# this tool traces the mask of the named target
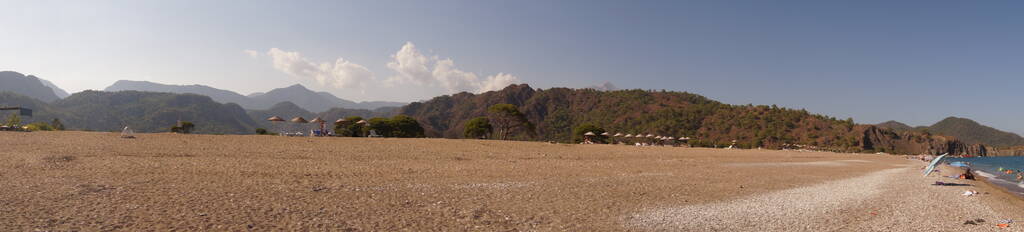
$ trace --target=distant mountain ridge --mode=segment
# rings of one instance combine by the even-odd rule
[[[46,86],[52,89],[57,96],[62,99],[67,97],[71,95],[70,94],[53,83],[47,80],[40,78],[38,79]]]
[[[575,127],[585,124],[595,125],[612,133],[635,134],[649,134],[678,137],[692,137],[691,146],[724,147],[734,144],[741,148],[802,148],[846,152],[884,152],[900,154],[967,154],[984,155],[988,151],[985,146],[970,144],[951,138],[915,132],[900,133],[873,125],[857,125],[850,119],[842,120],[801,110],[781,108],[775,106],[733,105],[721,103],[699,95],[683,92],[632,90],[603,91],[591,88],[577,89],[561,88],[535,89],[523,84],[509,86],[501,90],[478,94],[464,93],[440,96],[424,102],[415,102],[401,108],[398,113],[417,118],[429,136],[461,138],[467,121],[476,117],[486,116],[488,108],[495,104],[513,104],[520,110],[532,125],[515,135],[515,139],[526,140],[573,142],[579,139],[572,134]]]
[[[1006,132],[987,126],[981,124],[969,119],[954,117],[949,117],[927,128],[929,132],[956,137],[970,143],[981,143],[999,147],[1003,147],[1020,146],[1024,145],[1024,138],[1014,133]]]
[[[977,143],[984,144],[996,147],[1005,147],[1024,146],[1024,138],[1014,133],[1002,131],[979,123],[970,119],[955,117],[948,117],[930,126],[922,126],[914,127],[895,121],[890,121],[878,124],[879,127],[889,128],[898,131],[912,131],[925,132],[954,137],[969,143]]]
[[[915,129],[914,128],[910,126],[903,123],[892,120],[889,121],[877,124],[875,125],[880,127],[885,128],[891,129],[898,132],[902,132],[907,131]]]
[[[61,97],[57,95],[57,89],[49,87],[44,83],[50,83],[31,75],[26,76],[26,75],[16,72],[10,71],[2,71],[0,74],[0,92],[6,91],[34,98],[46,102],[51,102],[60,99]]]
[[[30,97],[8,92],[0,93],[0,105],[16,105],[30,108],[34,111],[32,116],[23,118],[23,123],[40,122],[49,122],[54,119],[60,119],[67,128],[74,130],[119,131],[126,125],[138,132],[167,132],[178,120],[189,121],[196,125],[195,133],[250,134],[258,126],[239,105],[231,103],[223,104],[214,101],[209,97],[200,95],[130,91],[109,92],[95,91],[84,91],[49,103]]]
[[[121,80],[106,88],[105,91],[122,91],[127,90],[174,93],[189,93],[209,96],[216,101],[224,103],[236,103],[248,110],[263,110],[268,109],[280,102],[291,102],[306,110],[318,112],[326,111],[337,107],[355,109],[374,109],[382,107],[395,107],[404,105],[406,103],[377,101],[365,102],[355,102],[339,98],[327,92],[316,92],[298,84],[283,88],[274,89],[264,93],[254,93],[247,96],[230,91],[202,85],[170,85],[144,81],[135,81]]]

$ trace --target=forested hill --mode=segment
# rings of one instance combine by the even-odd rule
[[[537,89],[524,84],[510,86],[502,90],[478,94],[462,93],[437,97],[425,102],[412,103],[400,109],[398,113],[411,116],[420,121],[429,136],[455,138],[462,137],[465,122],[475,117],[485,116],[488,106],[505,102],[517,106],[535,126],[533,133],[519,133],[517,139],[570,142],[574,127],[586,123],[597,125],[613,133],[646,133],[678,137],[685,136],[697,138],[690,143],[700,146],[725,146],[737,139],[737,146],[749,148],[754,147],[776,148],[800,146],[820,149],[865,152],[877,151],[908,154],[949,152],[958,153],[985,153],[984,146],[964,144],[953,138],[920,134],[913,132],[898,133],[871,125],[856,125],[851,119],[841,120],[826,116],[813,114],[806,111],[769,106],[737,105],[724,104],[695,94],[680,92],[634,90],[600,91],[592,89],[570,89],[566,88]]]
[[[877,126],[891,129],[898,132],[909,131],[915,131],[921,133],[926,133],[949,136],[955,137],[968,143],[978,143],[1001,148],[1020,147],[1024,146],[1024,138],[1014,133],[1002,131],[979,123],[970,119],[954,117],[948,117],[930,126],[925,126],[911,127],[905,124],[894,121],[890,121],[879,124]]]
[[[118,131],[126,125],[140,132],[166,132],[179,120],[194,122],[196,133],[217,133],[240,134],[252,133],[257,124],[251,119],[241,107],[236,104],[223,104],[215,102],[206,96],[191,94],[180,94],[128,91],[114,92],[84,91],[50,103],[44,102],[9,92],[0,93],[0,105],[11,105],[27,107],[34,110],[33,116],[24,118],[26,122],[50,122],[55,118],[61,120],[68,129],[77,130]],[[9,115],[3,115],[4,119]]]
[[[957,137],[967,142],[978,143],[982,143],[994,146],[1001,147],[1024,146],[1024,138],[1016,134],[1003,131],[980,124],[972,120],[965,118],[949,117],[928,127],[927,130],[932,133]]]

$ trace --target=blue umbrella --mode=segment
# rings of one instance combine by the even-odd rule
[[[941,160],[943,158],[947,155],[949,154],[947,153],[942,155],[941,155],[934,159],[926,169],[924,173],[924,176],[926,176],[932,172],[936,166]]]
[[[961,161],[956,161],[958,162],[951,162],[949,165],[953,167],[969,167],[969,165],[968,164]]]

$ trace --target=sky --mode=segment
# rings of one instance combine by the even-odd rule
[[[143,1],[0,1],[6,10],[0,16],[0,70],[11,70],[42,77],[71,92],[104,88],[119,80],[142,80],[170,84],[200,84],[247,94],[297,84],[352,100],[418,101],[462,91],[475,92],[499,89],[511,83],[526,83],[536,88],[593,86],[608,82],[622,89],[660,89],[692,92],[730,104],[774,104],[871,124],[895,119],[914,126],[931,124],[949,116],[966,117],[1003,130],[1024,134],[1024,110],[1020,102],[1024,97],[1024,3],[1019,1],[497,1]]]

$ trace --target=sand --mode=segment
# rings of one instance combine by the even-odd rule
[[[734,231],[992,231],[1000,218],[1018,220],[1007,231],[1024,229],[1024,207],[1019,199],[979,182],[960,181],[974,186],[929,186],[942,177],[921,177],[919,168],[926,164],[893,156],[812,152],[552,144],[548,143],[437,139],[295,138],[268,136],[138,134],[138,139],[120,139],[116,133],[82,132],[0,132],[0,231],[61,230],[124,230],[225,230],[229,231],[304,230],[393,231],[706,231],[711,230]],[[966,188],[990,193],[972,197],[959,196]],[[981,225],[963,225],[964,219],[985,218]]]

